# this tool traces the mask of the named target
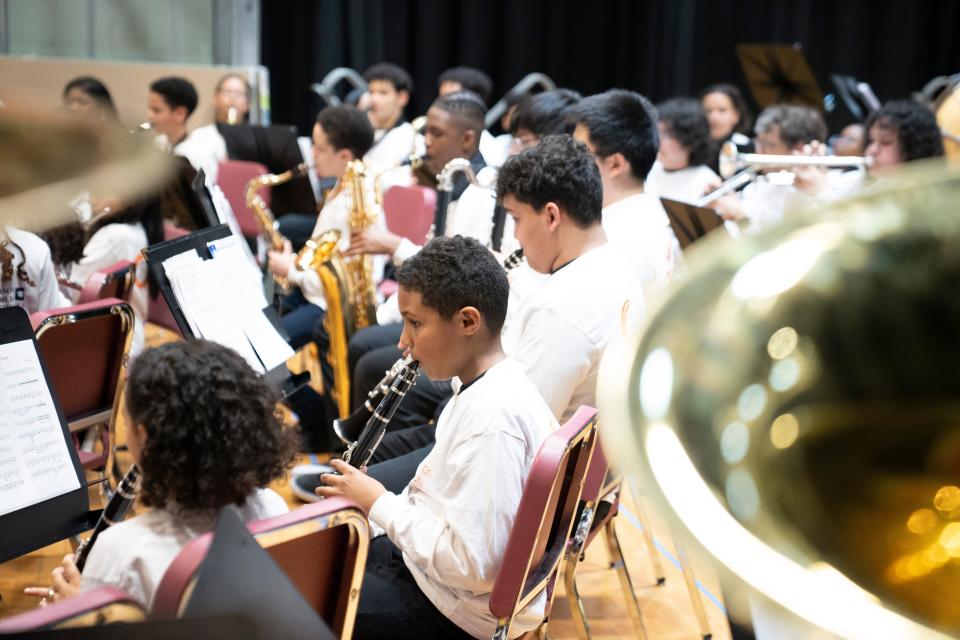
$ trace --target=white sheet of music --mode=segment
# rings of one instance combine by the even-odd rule
[[[219,241],[211,249],[213,259],[201,260],[196,254],[187,258],[177,256],[164,262],[165,271],[183,312],[196,335],[231,348],[243,356],[255,371],[262,373],[282,364],[294,353],[262,312],[267,305],[263,292],[259,272],[249,263],[238,244]]]
[[[0,345],[0,431],[0,516],[80,488],[80,482],[76,473],[51,394],[44,377],[35,348],[31,339]]]

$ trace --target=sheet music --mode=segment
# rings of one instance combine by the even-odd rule
[[[0,345],[0,409],[2,413],[0,428],[0,516],[80,488],[80,484],[56,410],[32,341],[25,340]]]
[[[175,257],[164,262],[165,271],[182,310],[196,336],[217,342],[234,350],[244,357],[254,370],[262,373],[284,363],[294,352],[262,312],[268,304],[263,294],[259,272],[249,261],[235,238],[225,238],[208,244],[212,259],[202,260],[193,251],[188,258]]]

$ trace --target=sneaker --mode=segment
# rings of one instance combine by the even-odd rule
[[[293,467],[290,472],[291,478],[303,475],[315,474],[316,475],[327,473],[333,473],[334,471],[331,465],[318,463],[316,464],[300,464]]]
[[[304,474],[293,477],[290,484],[292,493],[295,497],[304,502],[311,503],[320,501],[320,496],[316,495],[315,490],[322,485],[320,480],[321,474],[317,473],[311,474]]]

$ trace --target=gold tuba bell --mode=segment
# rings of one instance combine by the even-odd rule
[[[641,484],[678,526],[725,569],[727,606],[735,615],[739,593],[769,599],[811,625],[845,638],[942,638],[960,631],[960,336],[960,311],[954,287],[960,279],[960,180],[928,164],[899,175],[892,184],[789,221],[762,234],[737,240],[709,238],[690,252],[687,275],[660,303],[629,347],[607,348],[598,385],[604,448],[618,466],[640,473]]]
[[[298,256],[298,266],[315,270],[320,278],[327,304],[327,311],[323,322],[329,337],[328,361],[334,373],[334,387],[331,391],[341,419],[350,414],[350,374],[347,355],[349,339],[356,331],[376,323],[376,287],[371,256],[367,255],[343,257],[338,248],[341,238],[341,232],[333,228],[322,233],[308,242]],[[365,169],[360,159],[349,162],[340,183],[351,203],[349,226],[351,233],[363,231],[376,222],[378,210],[368,202],[365,186]]]

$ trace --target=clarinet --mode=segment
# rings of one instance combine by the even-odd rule
[[[524,256],[523,255],[523,249],[519,248],[507,256],[504,260],[502,264],[503,267],[507,273],[522,264]]]
[[[363,428],[374,412],[376,408],[389,390],[393,381],[403,368],[412,362],[412,357],[400,357],[385,373],[384,377],[369,391],[364,403],[344,419],[334,419],[333,428],[336,434],[343,443],[348,446],[359,438]]]
[[[82,571],[90,550],[101,532],[114,524],[123,520],[135,503],[140,474],[138,467],[134,464],[120,481],[116,491],[107,503],[90,536],[79,545],[75,553],[75,562],[78,569]]]
[[[349,445],[342,459],[352,466],[359,469],[366,466],[383,437],[389,422],[406,393],[413,385],[419,372],[419,361],[412,361],[402,368],[393,381],[389,389],[374,411],[357,440]]]

